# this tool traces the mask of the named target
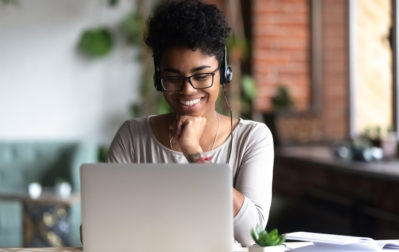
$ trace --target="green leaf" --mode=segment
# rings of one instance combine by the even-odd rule
[[[284,86],[280,85],[279,85],[277,90],[277,94],[273,97],[272,98],[273,109],[276,111],[286,111],[290,110],[293,106],[294,104],[288,88]]]
[[[239,51],[243,57],[243,59],[245,59],[249,57],[250,47],[251,43],[250,42],[246,37],[238,36],[234,34],[232,34],[229,38],[227,42],[227,47],[229,51],[229,55],[231,55],[232,51]]]
[[[251,235],[256,244],[260,246],[276,246],[282,244],[285,240],[285,235],[279,235],[278,230],[276,229],[271,230],[273,231],[268,232],[261,227],[262,226],[257,226],[256,228],[251,230]]]
[[[142,105],[137,103],[132,103],[129,108],[130,112],[130,113],[133,117],[137,117],[143,114]]]
[[[159,100],[158,109],[158,114],[165,114],[171,112],[170,106],[169,105],[164,98],[162,98]]]
[[[113,40],[110,32],[105,28],[95,28],[93,29],[89,29],[83,32],[80,39],[78,43],[78,49],[84,54],[91,57],[102,57],[108,55],[112,49],[113,45]]]
[[[108,0],[108,4],[111,8],[112,7],[116,6],[119,2],[119,0]]]
[[[108,154],[108,147],[104,146],[99,146],[98,149],[97,158],[99,162],[106,162]]]
[[[142,19],[138,13],[134,12],[133,12],[124,18],[120,25],[120,28],[128,43],[134,44],[138,44],[141,40],[143,25]]]
[[[2,0],[3,4],[5,5],[9,4],[18,5],[19,3],[19,1],[17,0]]]
[[[242,88],[244,97],[250,101],[252,101],[255,99],[256,95],[256,87],[254,79],[250,76],[248,75],[244,75],[242,78]]]
[[[258,236],[256,234],[254,229],[251,229],[251,235],[254,241],[257,243],[258,239]]]
[[[258,234],[266,232],[262,227],[258,225],[256,228],[256,231]]]

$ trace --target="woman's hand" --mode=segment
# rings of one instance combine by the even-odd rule
[[[200,140],[204,132],[206,125],[207,121],[205,117],[197,116],[188,116],[178,116],[175,122],[171,125],[170,125],[169,129],[172,133],[172,138],[173,138],[172,142],[179,145],[182,151],[187,158],[191,154],[202,152],[202,148],[200,144]]]

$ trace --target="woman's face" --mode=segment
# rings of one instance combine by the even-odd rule
[[[200,116],[204,116],[215,111],[215,104],[219,94],[220,78],[220,73],[218,69],[219,65],[215,56],[209,56],[198,49],[194,51],[185,47],[173,47],[166,50],[163,55],[160,64],[161,78],[164,80],[174,80],[178,77],[184,77],[193,76],[191,79],[192,83],[199,83],[208,76],[210,83],[212,83],[212,75],[202,75],[205,73],[215,73],[213,77],[213,84],[211,87],[203,89],[195,89],[186,79],[180,90],[174,91],[164,91],[164,97],[174,112],[180,115]]]

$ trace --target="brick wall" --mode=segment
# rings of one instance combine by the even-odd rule
[[[321,95],[321,110],[311,117],[313,121],[318,124],[311,127],[318,133],[310,134],[318,137],[308,140],[312,141],[346,139],[349,135],[349,106],[348,97],[349,93],[348,74],[348,0],[322,0],[322,83],[311,84],[311,4],[310,0],[255,0],[253,11],[253,73],[260,92],[255,104],[255,110],[262,112],[271,112],[271,98],[275,93],[278,84],[287,85],[294,99],[296,111],[311,111],[312,107],[311,100],[311,85],[321,85],[321,93],[312,95]]]
[[[348,32],[348,0],[322,0],[322,32],[321,36],[322,46],[322,60],[321,64],[322,78],[321,83],[311,84],[311,53],[312,48],[311,41],[311,0],[253,0],[252,5],[252,15],[244,18],[251,18],[252,50],[252,71],[258,90],[258,96],[254,105],[256,111],[264,113],[272,111],[271,97],[275,95],[276,89],[279,84],[285,85],[290,91],[295,103],[295,109],[301,116],[295,115],[291,118],[284,116],[277,123],[282,124],[290,124],[282,126],[289,142],[293,140],[306,141],[317,141],[345,139],[349,137],[349,82],[348,47],[349,43]],[[310,95],[321,95],[321,110],[313,112]],[[206,0],[210,2],[215,3],[223,10],[228,1],[220,0]],[[311,85],[321,85],[321,93],[311,94]],[[302,131],[306,131],[306,136],[314,137],[307,140],[300,136]],[[292,129],[299,130],[297,134]],[[293,139],[297,135],[298,139]]]
[[[259,90],[258,96],[255,103],[255,110],[264,112],[272,110],[270,99],[275,93],[277,85],[281,84],[287,86],[291,92],[295,102],[295,108],[298,110],[305,110],[309,108],[309,94],[310,76],[309,61],[310,28],[309,0],[257,0],[253,2],[253,67],[253,74]]]

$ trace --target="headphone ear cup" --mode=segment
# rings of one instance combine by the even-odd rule
[[[154,85],[157,91],[163,91],[163,89],[159,75],[159,70],[155,69],[155,71],[153,77]]]
[[[220,69],[220,84],[223,85],[226,83],[225,69],[224,66],[221,68]]]
[[[158,64],[158,60],[153,56],[154,66],[154,72],[153,79],[154,85],[157,91],[163,91],[163,89],[160,76],[160,69]]]
[[[231,68],[228,64],[224,74],[224,80],[226,84],[231,82],[233,75],[233,73]]]
[[[224,47],[224,51],[223,60],[221,71],[221,84],[229,84],[232,79],[232,68],[228,65],[227,60],[227,47]]]
[[[221,73],[221,84],[224,85],[230,83],[232,79],[233,75],[233,73],[231,68],[228,64],[225,68],[224,66]]]

